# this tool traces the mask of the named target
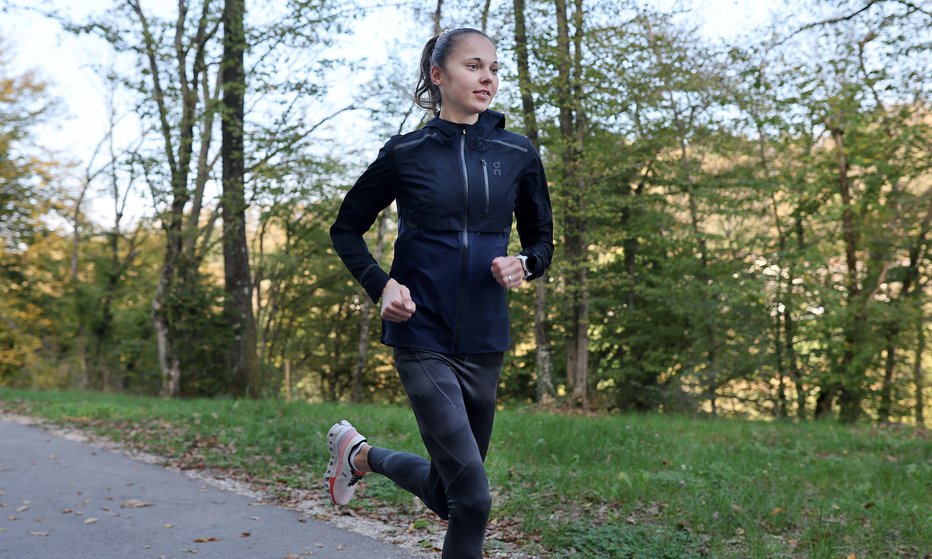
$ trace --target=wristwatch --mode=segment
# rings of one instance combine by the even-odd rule
[[[528,256],[521,254],[515,256],[520,262],[524,275],[524,279],[528,279],[531,275],[531,273],[528,267],[527,261]]]

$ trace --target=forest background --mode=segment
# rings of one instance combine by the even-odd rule
[[[346,0],[181,0],[170,8],[128,0],[79,19],[44,4],[0,3],[5,22],[27,13],[52,18],[70,33],[94,38],[112,53],[97,65],[107,125],[90,156],[48,150],[39,131],[61,117],[62,103],[50,93],[49,76],[11,71],[17,45],[3,42],[0,90],[0,386],[81,389],[170,396],[294,397],[313,401],[403,401],[388,349],[378,344],[378,309],[352,280],[330,246],[328,231],[343,195],[380,144],[392,134],[414,130],[426,120],[405,95],[414,82],[417,48],[431,34],[460,24],[483,28],[496,40],[506,84],[492,106],[538,145],[547,169],[556,222],[556,256],[548,276],[510,295],[513,347],[506,360],[499,392],[503,401],[587,409],[689,412],[760,417],[867,419],[924,423],[928,410],[929,227],[932,216],[930,107],[932,10],[923,3],[903,0],[801,1],[785,4],[765,25],[724,41],[698,33],[689,4],[660,8],[638,1],[443,0],[398,4],[418,30],[398,40],[385,65],[374,68],[367,83],[332,101],[341,71],[361,72],[362,63],[333,48],[373,6]],[[370,247],[387,269],[396,227],[390,207],[371,230]]]

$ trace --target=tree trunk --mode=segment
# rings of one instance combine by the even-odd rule
[[[583,143],[585,131],[582,110],[581,40],[582,34],[582,0],[576,0],[575,5],[574,23],[577,27],[572,46],[576,49],[575,56],[571,44],[566,0],[555,0],[558,37],[558,78],[557,95],[559,110],[560,131],[563,137],[561,190],[564,207],[564,246],[568,266],[567,279],[567,291],[570,301],[570,322],[567,328],[567,379],[570,390],[570,401],[572,405],[586,409],[588,405],[588,332],[589,310],[587,292],[587,246],[583,203],[586,185],[582,175],[580,161],[583,151]]]
[[[180,1],[174,40],[181,98],[181,121],[176,125],[170,122],[171,113],[160,79],[160,53],[139,0],[128,0],[139,21],[143,37],[143,49],[152,83],[152,100],[157,108],[167,167],[170,172],[172,197],[168,214],[162,221],[166,236],[165,252],[158,286],[152,302],[152,318],[158,344],[163,396],[177,396],[180,392],[181,364],[176,348],[175,323],[179,314],[175,308],[174,293],[184,289],[192,278],[196,280],[197,272],[189,270],[190,260],[183,257],[183,239],[184,209],[190,198],[187,184],[193,145],[193,135],[198,99],[196,91],[192,94],[187,74],[187,49],[183,47],[186,13],[186,5]],[[195,74],[202,70],[204,53],[202,47],[197,49],[194,66]],[[206,28],[206,13],[198,26],[202,30]],[[178,134],[177,155],[175,145],[175,129]]]
[[[717,416],[717,390],[720,381],[717,370],[717,345],[713,311],[716,304],[706,291],[710,285],[708,248],[704,235],[699,226],[698,208],[687,148],[687,142],[685,130],[680,130],[680,161],[682,176],[687,192],[692,233],[697,242],[697,246],[699,253],[699,268],[697,275],[702,288],[703,306],[706,312],[701,316],[705,338],[706,354],[705,371],[707,396],[710,400],[712,416]]]
[[[491,0],[485,0],[483,8],[481,15],[481,28],[480,28],[483,33],[487,33],[487,27],[490,10],[491,4]]]
[[[244,60],[246,41],[244,32],[245,0],[225,0],[223,14],[223,50],[222,67],[223,103],[221,127],[223,245],[225,280],[225,304],[234,337],[227,359],[233,370],[234,386],[237,393],[257,398],[262,392],[257,351],[257,336],[252,301],[252,286],[246,229],[244,130],[243,126],[246,83]]]
[[[842,360],[836,373],[840,379],[841,390],[838,395],[841,406],[841,418],[846,421],[855,421],[860,415],[863,395],[861,385],[863,364],[856,354],[863,349],[860,347],[866,327],[866,314],[859,304],[861,292],[857,268],[857,250],[859,237],[855,223],[853,205],[850,190],[846,155],[842,129],[831,123],[827,123],[834,140],[838,162],[838,187],[842,202],[842,228],[847,270],[847,307],[851,315],[844,328],[844,344]]]
[[[790,368],[790,373],[795,385],[797,400],[797,419],[805,419],[807,415],[806,406],[806,393],[798,360],[795,350],[795,321],[792,314],[792,308],[787,305],[784,309],[784,334],[786,338],[785,344],[788,354],[788,360]],[[794,226],[797,243],[797,250],[801,253],[805,247],[805,236],[803,224],[802,207],[798,207]],[[790,297],[792,297],[792,279],[794,275],[791,271],[790,276]]]
[[[538,405],[547,406],[552,404],[555,394],[552,379],[552,366],[550,350],[549,327],[547,316],[546,289],[550,273],[546,272],[536,280],[535,289],[534,314],[535,325],[534,329],[536,346],[535,359],[537,382],[536,393]],[[539,133],[536,118],[536,111],[531,84],[524,0],[514,0],[515,28],[515,39],[519,88],[521,95],[525,132],[534,148],[539,150]]]
[[[918,326],[916,352],[913,371],[913,378],[915,389],[915,419],[918,426],[924,427],[924,374],[922,361],[925,349],[925,322],[921,306],[918,314],[917,325]]]
[[[441,21],[442,12],[443,0],[437,0],[436,8],[433,17],[433,32],[434,36],[438,35],[442,32]]]
[[[373,303],[364,289],[360,291],[360,296],[363,301],[363,309],[361,314],[357,345],[357,357],[353,373],[353,385],[351,399],[355,404],[363,401],[363,382],[369,342],[369,335],[372,316]],[[383,245],[386,231],[387,213],[386,209],[378,219],[376,244],[373,256],[377,263],[381,262],[383,254]]]
[[[878,409],[878,420],[881,424],[889,422],[892,409],[892,389],[896,359],[896,341],[898,337],[898,324],[894,322],[888,326],[886,334],[886,341],[884,371],[884,375],[880,393],[880,401]]]

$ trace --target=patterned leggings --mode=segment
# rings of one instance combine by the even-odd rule
[[[486,525],[491,507],[489,485],[483,463],[489,447],[494,417],[497,387],[504,353],[449,355],[427,351],[395,348],[395,363],[417,421],[421,435],[431,461],[416,455],[372,447],[368,455],[369,465],[374,472],[387,476],[399,486],[420,498],[431,511],[449,521],[441,559],[481,559]]]

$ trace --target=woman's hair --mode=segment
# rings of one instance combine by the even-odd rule
[[[491,38],[482,31],[471,28],[456,28],[458,29],[447,30],[427,41],[421,53],[419,68],[419,75],[414,94],[414,100],[417,105],[432,112],[437,112],[442,102],[440,89],[431,81],[431,68],[436,65],[442,69],[446,68],[447,59],[461,39],[470,34],[478,34],[492,42]]]

